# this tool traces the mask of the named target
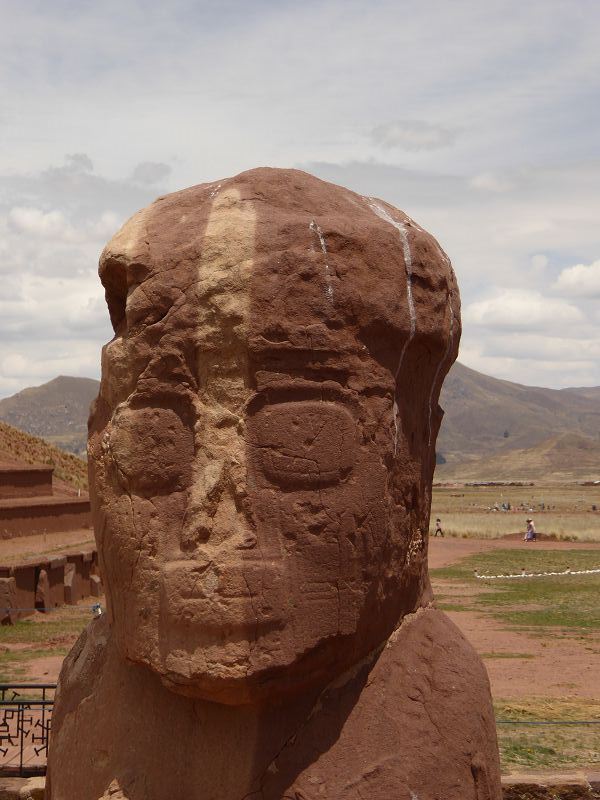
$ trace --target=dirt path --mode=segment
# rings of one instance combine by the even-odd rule
[[[525,700],[535,698],[563,698],[589,700],[600,698],[600,637],[592,635],[563,635],[560,629],[553,629],[552,636],[544,637],[510,629],[504,624],[485,614],[471,611],[447,611],[448,615],[482,656],[489,675],[494,699]],[[430,541],[429,562],[432,568],[448,566],[470,555],[495,549],[525,549],[535,547],[548,550],[600,549],[600,544],[545,541],[531,545],[521,541],[504,539],[488,540],[435,538]],[[433,579],[434,592],[441,594],[451,603],[453,595],[458,599],[487,589],[462,586],[453,581]]]
[[[536,697],[571,698],[597,700],[600,696],[600,642],[589,637],[578,639],[571,637],[560,638],[560,632],[547,639],[511,630],[487,616],[478,613],[449,611],[448,615],[461,630],[478,652],[483,655],[495,699],[531,699]]]

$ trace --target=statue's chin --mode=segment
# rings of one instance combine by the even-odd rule
[[[364,659],[366,654],[362,653],[350,637],[332,637],[307,651],[291,653],[287,660],[274,654],[271,659],[267,651],[257,657],[255,663],[236,657],[236,643],[222,643],[219,648],[213,648],[211,664],[201,666],[199,659],[183,652],[167,652],[162,663],[151,663],[147,658],[137,659],[130,652],[127,659],[145,664],[160,680],[169,691],[189,697],[227,705],[243,705],[277,701],[287,697],[319,691]],[[254,644],[246,640],[245,646]]]

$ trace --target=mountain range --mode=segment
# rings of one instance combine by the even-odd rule
[[[448,375],[441,392],[440,403],[445,412],[437,444],[438,462],[436,478],[441,479],[453,477],[484,480],[543,477],[555,480],[600,478],[600,387],[553,389],[527,386],[487,376],[456,362]]]
[[[86,453],[87,425],[90,404],[98,392],[99,382],[93,379],[64,376],[60,376],[42,385],[27,388],[10,397],[0,400],[0,421],[45,440],[55,446],[84,458]]]
[[[457,362],[452,368],[443,386],[440,403],[445,412],[437,444],[436,480],[575,480],[600,478],[600,387],[572,388],[557,390],[523,385],[487,376]],[[0,420],[85,458],[86,429],[89,407],[98,390],[98,380],[60,376],[43,385],[29,388],[0,401]]]

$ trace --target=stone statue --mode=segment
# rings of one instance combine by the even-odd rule
[[[115,336],[103,349],[101,389],[90,416],[89,461],[94,523],[106,592],[107,613],[92,622],[67,658],[61,674],[50,747],[48,793],[49,800],[281,800],[434,800],[498,800],[500,789],[495,728],[486,670],[455,626],[433,606],[426,561],[435,441],[442,413],[437,403],[442,381],[455,358],[460,336],[459,296],[451,264],[433,237],[396,208],[293,170],[257,169],[215,184],[205,184],[163,197],[130,219],[102,252],[100,271]]]

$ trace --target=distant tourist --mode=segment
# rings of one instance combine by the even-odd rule
[[[526,541],[536,541],[536,532],[534,524],[532,518],[526,519],[527,527],[524,539]]]
[[[436,525],[435,529],[434,536],[438,536],[438,534],[443,537],[444,537],[444,533],[441,524],[441,520],[440,518],[436,518]]]

